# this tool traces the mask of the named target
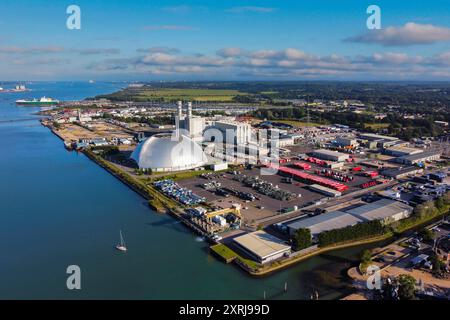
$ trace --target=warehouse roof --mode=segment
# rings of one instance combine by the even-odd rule
[[[325,231],[343,228],[349,226],[355,225],[363,220],[359,218],[345,212],[339,211],[332,212],[296,221],[287,225],[290,229],[297,229],[308,228],[313,236]]]
[[[421,153],[418,154],[414,154],[406,156],[401,157],[401,159],[412,161],[423,159],[430,157],[436,156],[437,155],[441,155],[441,151],[430,151]]]
[[[322,191],[327,193],[331,193],[337,196],[341,196],[343,194],[339,191],[337,191],[333,189],[323,186],[316,184],[312,184],[314,185],[310,185],[309,188],[315,191]]]
[[[371,133],[362,133],[358,135],[362,138],[377,139],[382,139],[390,141],[400,140],[396,137],[388,136],[375,134]]]
[[[372,220],[388,218],[405,211],[412,211],[413,208],[408,205],[398,201],[387,199],[382,199],[377,201],[354,208],[346,211],[348,213],[359,217],[365,220]]]
[[[254,232],[235,238],[234,241],[241,246],[254,254],[260,258],[264,258],[283,251],[290,249],[290,246],[286,245],[283,241],[276,237],[261,230]]]
[[[348,156],[348,154],[338,152],[338,151],[329,150],[325,149],[320,149],[312,151],[314,152],[312,153],[316,154],[321,154],[333,156]]]
[[[382,172],[383,175],[390,177],[395,177],[399,175],[417,172],[420,171],[421,171],[421,169],[415,166],[410,166],[408,167],[403,167],[384,170]]]
[[[392,147],[385,149],[388,151],[393,152],[400,152],[411,155],[416,154],[423,153],[423,150],[421,149],[409,147],[401,146],[392,146]]]

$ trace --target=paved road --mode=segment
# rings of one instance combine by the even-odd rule
[[[394,180],[385,184],[381,184],[370,188],[358,190],[338,198],[325,198],[321,204],[304,207],[297,211],[287,214],[282,214],[258,220],[258,225],[266,226],[282,222],[286,222],[297,219],[308,215],[301,211],[306,210],[313,210],[325,204],[327,205],[326,208],[349,202],[349,199],[359,199],[363,195],[384,189],[389,187],[393,187],[401,182]]]

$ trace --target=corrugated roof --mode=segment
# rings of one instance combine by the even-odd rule
[[[406,210],[411,211],[413,208],[401,202],[393,200],[387,199],[382,199],[377,201],[351,209],[346,211],[347,213],[358,216],[364,219],[371,220],[388,218],[393,216]]]
[[[314,152],[312,153],[316,154],[321,154],[335,156],[350,156],[347,154],[338,152],[338,151],[329,150],[325,149],[320,149],[312,151]]]
[[[419,153],[401,157],[401,159],[409,160],[412,161],[426,158],[438,155],[442,155],[440,151],[429,151],[427,152]]]
[[[283,251],[290,249],[290,246],[286,245],[283,241],[276,237],[265,232],[266,231],[259,230],[233,239],[234,241],[246,249],[250,251],[256,255],[262,258],[269,256],[278,252]]]
[[[310,229],[312,235],[316,235],[322,232],[334,229],[338,229],[343,228],[349,226],[355,225],[363,220],[359,218],[345,212],[339,211],[334,211],[332,212],[296,221],[287,225],[289,228],[296,229],[306,228]]]

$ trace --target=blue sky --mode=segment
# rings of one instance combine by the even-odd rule
[[[450,13],[448,1],[391,0],[383,1],[348,0],[344,1],[323,0],[311,1],[290,0],[276,1],[214,1],[74,0],[70,1],[52,0],[2,0],[0,15],[0,80],[82,80],[86,79],[105,80],[272,80],[320,79],[365,80],[450,80]],[[368,30],[366,26],[366,9],[371,3],[381,7],[382,30]],[[67,30],[66,25],[66,8],[73,3],[81,8],[81,30]]]

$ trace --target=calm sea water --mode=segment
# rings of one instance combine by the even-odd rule
[[[207,245],[174,219],[151,211],[142,198],[81,154],[66,151],[61,141],[38,122],[39,117],[32,115],[38,108],[15,107],[15,99],[47,96],[62,100],[74,100],[114,91],[126,85],[122,83],[47,83],[27,84],[34,91],[23,93],[0,93],[0,242],[2,247],[0,261],[0,298],[5,299],[107,299],[262,299],[265,291],[267,299],[309,299],[310,293],[317,289],[321,298],[332,299],[339,295],[344,284],[339,271],[347,265],[362,248],[347,249],[310,259],[291,268],[262,279],[251,278],[234,266],[225,265],[208,254]],[[66,268],[70,265],[80,265],[82,290],[70,292],[66,287]],[[118,240],[120,228],[123,232],[129,252],[122,254],[113,249]],[[288,282],[288,293],[283,292],[284,282]]]

